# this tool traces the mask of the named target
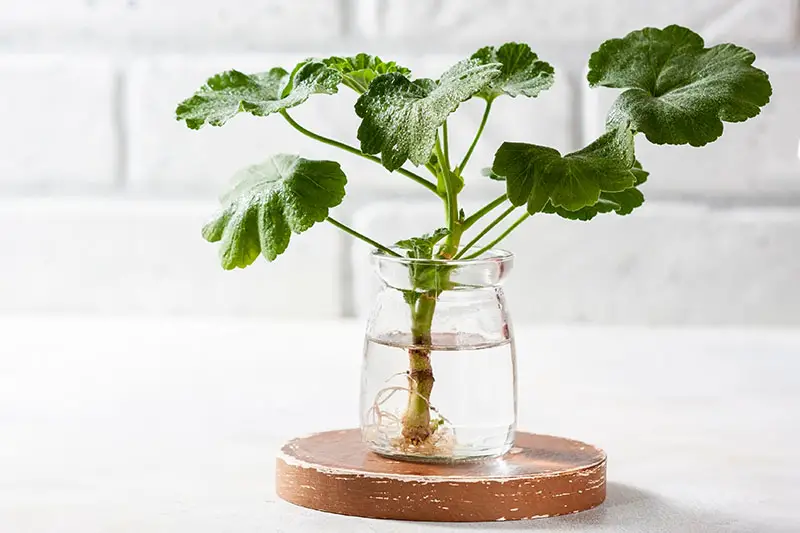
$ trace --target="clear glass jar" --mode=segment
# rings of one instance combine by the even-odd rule
[[[501,286],[513,265],[513,254],[498,249],[476,259],[455,261],[397,258],[376,251],[371,258],[382,285],[367,325],[362,371],[360,404],[362,437],[375,453],[398,459],[428,462],[454,462],[499,456],[507,452],[513,444],[517,412],[516,364],[513,332]]]

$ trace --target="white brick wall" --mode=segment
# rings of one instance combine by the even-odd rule
[[[444,0],[437,2],[421,2],[413,0],[359,0],[366,5],[377,3],[374,19],[361,20],[366,32],[370,32],[373,25],[383,29],[390,37],[400,39],[428,39],[462,43],[517,40],[539,44],[544,42],[589,43],[593,46],[602,40],[623,35],[632,29],[648,26],[663,26],[674,23],[689,26],[700,30],[707,26],[714,31],[716,37],[764,42],[790,42],[795,36],[795,2],[791,0],[674,0],[655,2],[648,0],[621,0],[607,1],[585,0],[554,1],[550,0],[507,0],[501,3],[494,0]]]
[[[63,47],[88,49],[149,50],[245,50],[327,43],[342,36],[345,21],[340,2],[321,0],[284,1],[280,0],[49,0],[0,0],[0,30],[10,38],[9,46],[46,47]]]
[[[0,200],[0,227],[14,230],[0,232],[0,246],[5,258],[0,264],[0,313],[25,312],[128,314],[236,315],[267,314],[282,318],[330,318],[338,315],[341,298],[341,272],[338,261],[339,235],[329,225],[321,225],[293,238],[290,249],[274,263],[261,262],[245,270],[225,271],[218,264],[217,245],[205,242],[200,235],[202,225],[215,208],[214,202],[154,201],[88,198],[84,199]]]
[[[587,55],[600,41],[646,25],[687,24],[702,32],[709,42],[736,41],[759,52],[758,65],[770,72],[775,90],[772,102],[757,121],[730,125],[721,141],[704,149],[640,146],[639,155],[653,175],[645,190],[651,203],[629,218],[606,217],[586,225],[542,217],[509,242],[521,251],[510,287],[517,320],[674,323],[800,324],[800,305],[793,285],[800,266],[796,235],[800,210],[800,160],[796,159],[800,129],[800,15],[797,0],[620,0],[599,2],[584,0],[443,0],[431,3],[406,0],[191,1],[187,0],[0,0],[0,111],[5,119],[0,135],[0,219],[10,231],[0,232],[0,312],[230,313],[327,317],[364,311],[369,274],[353,255],[365,250],[326,226],[301,236],[278,262],[232,273],[219,270],[213,248],[198,237],[199,227],[232,172],[280,150],[340,161],[349,177],[348,197],[335,214],[389,240],[438,225],[422,201],[426,192],[399,175],[389,175],[376,165],[306,139],[278,118],[236,117],[227,127],[190,131],[172,118],[175,106],[214,73],[231,67],[254,72],[278,65],[290,67],[302,57],[368,51],[406,63],[419,76],[432,76],[479,47],[514,39],[528,42],[557,68],[557,85],[535,100],[499,99],[467,175],[466,203],[479,206],[503,187],[478,175],[503,140],[534,141],[569,151],[599,132],[613,92],[587,89],[585,77]],[[315,96],[293,114],[313,131],[357,145],[353,94],[344,88],[338,96]],[[456,152],[468,144],[482,112],[480,102],[467,102],[449,122]]]
[[[80,190],[84,188],[111,188],[115,182],[118,144],[114,127],[115,115],[114,99],[115,95],[114,69],[111,63],[105,59],[15,54],[0,56],[0,114],[3,118],[3,126],[0,130],[0,189],[45,190]]]

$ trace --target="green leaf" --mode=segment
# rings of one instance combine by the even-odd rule
[[[360,94],[364,93],[375,78],[382,74],[396,72],[406,76],[410,76],[410,70],[397,64],[393,61],[385,62],[377,56],[360,53],[355,56],[345,57],[335,56],[322,60],[326,65],[338,71],[342,76],[342,83]]]
[[[658,144],[686,144],[701,146],[717,139],[723,132],[723,121],[739,122],[758,115],[761,107],[768,103],[772,90],[766,73],[752,66],[756,56],[751,51],[731,44],[722,44],[705,49],[703,39],[689,29],[674,25],[663,29],[649,28],[632,32],[623,38],[606,41],[590,58],[588,78],[591,85],[628,89],[619,96],[609,114],[608,122],[610,127],[629,121],[634,129],[644,133],[649,141]]]
[[[549,202],[542,210],[543,213],[554,213],[566,219],[587,221],[592,219],[598,214],[614,212],[619,215],[626,215],[631,213],[634,209],[644,204],[644,197],[640,190],[634,186],[630,188],[619,192],[601,192],[599,199],[594,205],[584,207],[578,210],[572,211],[559,207],[555,207]]]
[[[443,198],[446,194],[446,190],[445,175],[449,176],[450,182],[454,187],[455,193],[457,194],[461,192],[465,184],[464,179],[461,175],[445,169],[445,170],[437,175],[437,191]]]
[[[450,233],[447,228],[440,228],[428,234],[425,234],[420,237],[415,237],[399,241],[395,245],[396,247],[407,250],[407,257],[415,259],[431,259],[433,255],[433,250],[436,244]]]
[[[482,48],[472,55],[472,59],[476,60],[483,64],[501,63],[501,74],[475,95],[490,102],[501,95],[535,97],[542,91],[551,87],[554,82],[554,68],[546,62],[540,60],[527,44],[509,42],[497,48],[490,46]]]
[[[601,191],[599,199],[596,204],[582,208],[576,211],[570,211],[561,207],[555,208],[550,202],[543,208],[542,213],[554,213],[566,219],[587,221],[599,214],[614,212],[619,215],[627,215],[644,203],[644,196],[637,187],[645,182],[649,173],[642,169],[640,162],[635,161],[631,171],[636,179],[636,186],[617,192]]]
[[[221,242],[220,257],[224,269],[243,268],[253,263],[260,253],[270,262],[287,249],[292,232],[300,233],[310,228],[313,224],[326,220],[330,208],[340,204],[345,194],[346,177],[337,162],[307,160],[295,155],[279,154],[273,156],[262,164],[251,166],[240,171],[234,176],[231,191],[222,197],[223,208],[203,228],[203,237],[210,242]]]
[[[446,263],[423,259],[422,261],[409,264],[409,278],[414,289],[406,292],[426,292],[433,291],[437,292],[450,289],[453,285],[449,279],[451,274],[455,267]],[[410,297],[406,297],[407,303]]]
[[[409,305],[414,306],[419,299],[422,293],[411,290],[401,289],[403,296],[404,301]]]
[[[264,116],[296,106],[304,102],[313,94],[332,94],[338,91],[337,87],[342,78],[339,72],[318,61],[309,60],[299,63],[292,74],[279,67],[263,73],[247,75],[235,70],[224,72],[211,77],[204,86],[191,97],[179,104],[176,110],[176,119],[185,121],[189,128],[198,129],[207,123],[213,126],[221,126],[238,113],[247,112],[257,116]]]
[[[531,214],[542,211],[549,202],[553,207],[573,211],[597,204],[602,191],[619,192],[634,186],[636,182],[636,176],[633,171],[634,158],[633,133],[628,127],[621,127],[607,132],[584,149],[562,156],[557,150],[547,147],[522,143],[503,143],[496,153],[492,170],[496,175],[505,177],[509,201],[516,206],[527,204],[527,211]]]
[[[636,181],[636,187],[646,182],[648,177],[650,173],[648,171],[644,170],[641,164],[638,160],[634,160],[633,166],[631,170],[635,177]]]
[[[432,290],[442,290],[448,286],[449,281],[448,277],[451,267],[435,261],[425,262],[432,259],[435,245],[449,234],[449,230],[445,228],[440,228],[431,233],[399,241],[394,246],[407,250],[406,257],[423,261],[408,264],[409,278],[415,290],[404,290],[404,300],[410,304],[415,303],[420,295],[419,291],[424,292]]]
[[[456,110],[460,103],[482,89],[500,73],[498,64],[483,65],[474,60],[465,60],[458,63],[445,72],[438,81],[427,79],[410,80],[398,72],[383,74],[374,79],[368,90],[358,100],[355,106],[356,114],[363,119],[358,131],[362,152],[369,154],[380,154],[384,167],[391,171],[400,167],[408,160],[418,166],[428,162],[433,151],[438,128],[443,124],[449,114]]]

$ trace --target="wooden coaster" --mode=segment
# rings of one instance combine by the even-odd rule
[[[375,518],[428,521],[496,521],[528,519],[574,513],[595,507],[605,501],[606,455],[602,450],[581,442],[558,437],[517,432],[514,448],[503,457],[480,462],[447,465],[415,463],[391,460],[370,452],[362,442],[359,429],[324,432],[286,443],[277,459],[276,484],[278,497],[297,505],[338,514]]]

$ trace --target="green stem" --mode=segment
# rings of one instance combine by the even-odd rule
[[[403,257],[389,248],[362,234],[329,216],[326,220],[336,227],[356,238],[380,250],[388,255],[396,257]]]
[[[333,146],[363,158],[382,165],[380,158],[369,154],[364,153],[359,149],[341,142],[317,134],[305,128],[298,123],[290,116],[285,109],[279,112],[287,121],[291,125],[299,132],[313,139],[328,145]],[[436,184],[414,173],[403,168],[395,170],[400,174],[409,178],[430,190],[439,196]]]
[[[479,126],[473,141],[463,159],[456,169],[457,173],[461,174],[466,166],[481,136],[488,119],[491,109],[492,104],[491,100],[487,100],[484,112]]]
[[[526,212],[499,236],[491,242],[476,252],[465,257],[462,258],[466,260],[477,258],[487,251],[491,249],[504,239],[509,234],[528,218],[530,214]]]
[[[463,231],[465,231],[481,218],[507,200],[507,194],[503,194],[465,219],[462,224]]]
[[[435,166],[429,163],[426,163],[425,166],[431,173],[434,177],[437,177],[438,176],[438,172]]]
[[[488,225],[474,238],[467,244],[454,256],[454,260],[460,258],[482,238],[510,214],[518,207],[512,205],[496,218]]]
[[[442,126],[442,132],[443,152],[445,160],[445,165],[447,169],[450,169],[449,149],[448,128],[446,119]]]
[[[440,251],[440,255],[446,259],[451,258],[457,251],[462,231],[459,222],[457,193],[453,182],[452,182],[450,169],[446,164],[447,159],[444,154],[441,144],[437,136],[435,148],[437,152],[437,157],[439,160],[441,174],[445,187],[445,193],[446,221],[449,232],[444,245]]]

